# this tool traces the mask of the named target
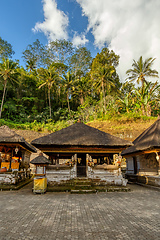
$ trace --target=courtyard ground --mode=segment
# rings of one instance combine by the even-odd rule
[[[99,240],[118,240],[122,239],[141,240],[160,240],[160,192],[153,189],[149,189],[141,186],[134,185],[130,185],[132,192],[116,192],[92,194],[81,194],[59,193],[34,194],[32,193],[30,184],[18,191],[4,191],[0,192],[0,240],[30,240],[28,239],[37,240],[88,240],[92,239]]]

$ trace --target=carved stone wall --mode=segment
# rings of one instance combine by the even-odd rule
[[[138,161],[140,165],[138,173],[141,175],[150,175],[150,176],[158,174],[158,163],[156,159],[156,155],[155,153],[151,153],[149,154],[141,155],[137,156],[137,161]]]
[[[47,181],[50,182],[55,183],[53,182],[57,183],[60,183],[65,181],[70,180],[76,177],[76,165],[72,166],[74,167],[62,166],[51,165],[47,167],[46,172]]]
[[[91,168],[93,167],[88,167],[88,177],[92,179],[98,179],[106,185],[117,185],[126,186],[127,182],[127,180],[123,178],[120,168],[116,168],[115,166],[111,165],[114,168],[110,169],[106,169],[101,167],[97,167]]]

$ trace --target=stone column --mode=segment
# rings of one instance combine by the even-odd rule
[[[158,166],[158,175],[160,175],[160,157],[159,155]]]

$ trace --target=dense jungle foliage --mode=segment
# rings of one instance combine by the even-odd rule
[[[7,125],[21,125],[21,127],[32,129],[33,126],[39,126],[38,128],[43,128],[44,124],[48,124],[48,129],[51,123],[63,122],[63,125],[72,123],[80,119],[85,122],[98,119],[123,118],[144,118],[159,115],[160,98],[158,81],[151,82],[152,78],[158,79],[158,72],[152,68],[155,58],[149,58],[144,61],[141,55],[137,61],[133,60],[132,66],[126,73],[126,79],[120,79],[116,70],[119,64],[120,58],[114,51],[104,48],[98,53],[95,58],[92,58],[91,53],[87,48],[82,46],[74,47],[71,42],[64,40],[58,40],[50,42],[46,47],[38,40],[27,46],[25,51],[21,54],[24,62],[24,66],[20,66],[19,61],[13,61],[12,58],[14,52],[11,45],[0,37],[0,102],[1,106],[0,113],[0,125],[7,123]]]

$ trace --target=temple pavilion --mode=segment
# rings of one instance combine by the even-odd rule
[[[127,165],[126,173],[128,178],[135,181],[153,185],[160,186],[160,119],[156,121],[148,128],[137,137],[133,142],[133,146],[128,147],[128,148],[123,151],[122,154],[126,159]]]
[[[59,182],[75,178],[85,177],[86,178],[98,178],[106,182],[106,184],[113,184],[124,185],[124,180],[121,174],[120,167],[118,163],[121,159],[121,151],[132,145],[132,143],[126,140],[116,137],[80,122],[74,124],[61,130],[42,137],[36,139],[32,141],[32,145],[39,149],[47,155],[49,156],[50,164],[47,168],[46,173],[48,180],[54,182]]]
[[[30,156],[31,154],[36,152],[36,149],[30,144],[21,136],[17,134],[7,126],[6,127],[5,125],[0,127],[0,184],[15,184],[20,181],[26,178],[28,173],[30,173],[29,165],[30,163]]]

